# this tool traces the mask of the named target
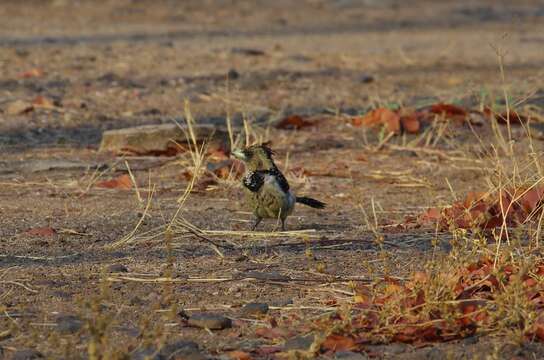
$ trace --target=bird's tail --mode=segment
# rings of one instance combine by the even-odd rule
[[[296,202],[306,205],[313,208],[322,209],[326,206],[326,204],[318,200],[312,198],[306,197],[296,197]]]

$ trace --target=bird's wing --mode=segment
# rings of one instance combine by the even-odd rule
[[[286,193],[289,192],[290,187],[288,182],[287,180],[281,172],[276,168],[272,168],[274,169],[267,170],[267,173],[275,178],[282,191]]]

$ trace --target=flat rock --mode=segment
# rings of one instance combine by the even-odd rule
[[[199,348],[198,344],[192,341],[181,340],[171,343],[167,344],[161,349],[160,354],[164,359],[173,360],[205,360],[206,358]]]
[[[206,328],[212,330],[220,330],[232,327],[232,323],[231,319],[219,314],[205,313],[198,313],[190,316],[188,320],[188,325],[201,328]]]
[[[348,360],[365,360],[369,359],[368,355],[367,355],[363,353],[359,353],[348,351],[343,351],[335,353],[335,359]]]
[[[159,125],[146,125],[114,130],[105,131],[102,135],[102,139],[99,151],[110,151],[116,153],[128,153],[140,155],[174,155],[179,152],[179,146],[176,144],[187,144],[188,126],[179,126],[176,124],[161,124]],[[197,142],[209,141],[213,144],[226,144],[228,140],[227,132],[215,126],[209,125],[194,125],[193,128]]]
[[[44,359],[45,357],[39,351],[31,349],[22,349],[17,351],[12,355],[11,360],[27,360]]]
[[[130,358],[132,360],[205,360],[206,356],[200,351],[198,344],[191,341],[180,340],[172,343],[166,344],[158,351],[153,347],[148,347],[137,350],[133,352]]]
[[[296,336],[287,340],[284,345],[283,347],[285,351],[294,350],[298,350],[305,351],[309,350],[315,339],[313,334],[307,334],[309,335],[301,336]]]
[[[52,159],[41,159],[37,160],[27,160],[23,162],[16,164],[12,165],[13,170],[25,173],[30,173],[47,171],[60,170],[76,170],[98,168],[103,168],[104,164],[68,160]]]
[[[126,273],[128,272],[128,268],[124,265],[120,264],[112,264],[107,267],[107,271],[110,273]]]
[[[61,315],[56,318],[56,330],[64,334],[70,334],[77,333],[83,326],[83,321],[78,317],[74,315]]]
[[[244,305],[241,310],[241,314],[248,316],[263,315],[269,312],[269,308],[268,304],[264,303],[247,303],[249,304]]]

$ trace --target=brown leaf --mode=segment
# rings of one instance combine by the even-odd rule
[[[430,107],[429,111],[434,114],[439,114],[443,115],[447,117],[460,116],[465,116],[468,114],[467,110],[455,105],[442,103],[437,103],[439,104],[435,104]]]
[[[8,105],[6,109],[6,113],[10,115],[19,115],[24,114],[30,112],[34,110],[34,106],[31,104],[27,102],[20,100],[16,100]]]
[[[95,186],[100,188],[117,189],[126,190],[130,190],[132,187],[132,181],[128,174],[124,174],[113,179],[97,182]]]
[[[402,116],[400,120],[401,122],[402,128],[406,133],[415,134],[419,132],[421,127],[421,124],[419,119],[418,119],[416,114],[412,114],[410,115]]]
[[[345,336],[339,335],[333,335],[328,336],[323,342],[321,346],[325,351],[331,351],[335,352],[348,351],[356,349],[357,345],[353,338]]]
[[[229,358],[237,360],[251,360],[252,358],[250,354],[246,352],[238,350],[234,350],[236,351],[231,351],[226,354],[230,357]]]
[[[300,129],[306,127],[314,126],[316,122],[309,121],[307,120],[303,117],[299,115],[290,115],[281,120],[276,126],[276,128],[281,129]]]
[[[38,68],[33,68],[18,74],[19,79],[20,78],[29,78],[42,77],[44,76],[44,72],[42,69]]]
[[[400,133],[401,127],[400,120],[400,116],[395,112],[387,108],[379,108],[367,113],[363,118],[354,118],[352,123],[356,126],[363,126],[371,128],[378,126],[384,126],[388,132]]]
[[[56,230],[50,227],[40,227],[38,228],[32,228],[25,231],[25,234],[35,236],[40,236],[45,237],[54,236],[57,232]]]
[[[32,103],[33,104],[35,108],[50,109],[55,109],[57,108],[52,101],[40,95],[35,98]]]
[[[262,327],[255,330],[255,334],[259,337],[265,338],[268,339],[282,339],[286,338],[291,334],[285,329],[273,327],[275,328],[273,328]]]

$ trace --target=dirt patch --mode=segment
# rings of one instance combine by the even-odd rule
[[[355,126],[353,120],[376,108],[419,109],[442,102],[481,112],[486,105],[494,105],[499,113],[505,105],[496,47],[507,50],[504,62],[509,101],[538,124],[542,115],[541,63],[542,5],[534,0],[515,5],[481,0],[472,2],[320,1],[242,3],[202,2],[103,1],[100,5],[68,1],[9,3],[2,6],[0,32],[0,153],[0,259],[1,349],[7,358],[29,358],[38,352],[49,358],[166,358],[177,351],[195,357],[272,358],[285,351],[302,351],[305,357],[316,338],[300,333],[278,336],[261,336],[258,329],[274,327],[275,322],[314,320],[353,302],[353,287],[392,277],[402,280],[458,248],[452,232],[404,226],[407,218],[416,217],[430,207],[445,206],[461,199],[470,191],[487,191],[498,167],[491,159],[503,160],[506,169],[525,169],[539,159],[544,146],[541,139],[528,137],[523,127],[512,127],[513,153],[506,155],[492,123],[476,126],[431,121],[412,135],[400,130],[392,137],[381,127],[371,129]],[[189,180],[193,164],[190,152],[158,157],[146,155],[123,157],[98,152],[102,131],[140,125],[184,123],[186,100],[197,123],[225,127],[227,117],[231,118],[235,137],[244,138],[244,121],[253,139],[272,140],[277,162],[297,194],[313,196],[327,203],[324,212],[300,206],[287,221],[288,234],[245,235],[252,219],[245,208],[238,178],[218,172],[201,178],[178,214],[222,247],[218,247],[180,226],[172,233],[166,231]],[[446,343],[372,342],[357,349],[365,357],[403,359],[542,357],[540,345],[528,340],[513,345],[504,331],[493,337],[484,332]],[[125,176],[125,189],[95,186]],[[248,313],[243,306],[249,303],[267,304],[267,312]],[[17,102],[32,104],[39,96],[41,105],[23,109],[9,106]],[[288,117],[298,116],[300,126],[279,126]],[[191,316],[204,312],[208,330]],[[277,223],[265,220],[263,230],[273,231]],[[320,350],[321,357],[336,356]]]

